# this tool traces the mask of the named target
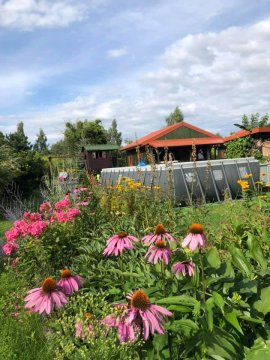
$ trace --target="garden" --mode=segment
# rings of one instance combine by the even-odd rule
[[[157,186],[145,186],[129,178],[122,178],[115,187],[104,188],[92,178],[73,188],[66,188],[62,178],[57,192],[49,191],[36,211],[27,208],[20,218],[13,222],[1,221],[0,231],[3,253],[0,258],[0,322],[0,359],[58,359],[192,359],[241,360],[267,359],[270,354],[270,339],[269,316],[270,309],[269,260],[270,241],[269,226],[270,195],[268,184],[257,183],[257,191],[250,191],[248,174],[239,183],[240,198],[216,204],[203,204],[197,201],[186,207],[176,206],[170,197]]]

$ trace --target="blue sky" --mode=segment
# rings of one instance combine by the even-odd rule
[[[81,119],[102,119],[104,126],[108,128],[113,118],[117,119],[124,138],[134,139],[163,126],[165,117],[178,105],[183,110],[186,121],[205,129],[225,135],[234,130],[233,123],[240,122],[242,113],[259,112],[263,114],[269,112],[270,54],[270,0],[264,0],[135,0],[38,0],[0,0],[0,130],[6,133],[15,130],[18,121],[24,121],[26,133],[33,142],[39,128],[43,128],[51,144],[61,138],[65,122]]]

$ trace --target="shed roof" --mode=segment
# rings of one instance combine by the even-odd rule
[[[133,142],[121,148],[121,150],[126,150],[134,148],[138,146],[151,145],[155,140],[160,145],[155,147],[165,147],[169,145],[166,145],[169,140],[165,139],[159,139],[174,131],[179,128],[183,127],[197,132],[205,136],[200,138],[201,141],[204,137],[208,139],[211,138],[215,141],[210,141],[209,144],[214,143],[215,145],[217,139],[221,139],[223,143],[223,138],[195,126],[187,123],[183,121],[179,123],[174,124],[155,131],[145,136],[140,138]],[[191,138],[187,139],[171,139],[174,141],[182,141],[186,140],[191,141],[191,145],[193,143]],[[184,145],[173,145],[176,146],[186,146]]]
[[[226,142],[240,138],[255,134],[262,133],[270,133],[270,127],[258,127],[249,131],[247,130],[241,130],[225,138],[224,137],[224,142]]]
[[[82,147],[82,151],[86,150],[89,151],[104,151],[117,150],[121,147],[120,146],[112,144],[90,144]]]

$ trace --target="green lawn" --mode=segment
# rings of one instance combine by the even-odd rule
[[[4,220],[0,220],[0,238],[4,236],[5,231],[6,231],[11,227],[12,223],[10,221]]]

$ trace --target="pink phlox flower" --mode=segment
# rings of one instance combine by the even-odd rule
[[[79,209],[73,208],[69,208],[67,211],[67,216],[69,220],[72,220],[73,219],[81,213]]]
[[[163,325],[167,317],[174,316],[171,312],[164,308],[160,306],[151,304],[151,303],[147,295],[141,290],[137,290],[136,292],[127,296],[130,301],[130,307],[127,316],[127,320],[130,325],[135,324],[143,328],[143,334],[144,340],[148,340],[150,333],[153,335],[155,334],[153,333],[164,334],[165,332]]]
[[[187,247],[192,251],[193,251],[201,247],[205,246],[206,242],[206,238],[203,232],[204,231],[202,225],[198,224],[193,224],[189,226],[189,232],[188,234],[183,241],[182,244],[183,247]]]
[[[17,258],[16,258],[12,260],[11,265],[14,267],[16,267],[18,263],[19,259]]]
[[[59,280],[57,284],[59,288],[61,288],[63,292],[67,295],[72,295],[73,293],[78,291],[81,286],[82,288],[83,282],[83,280],[81,276],[77,275],[72,275],[71,271],[67,269],[66,269],[61,272],[61,280]]]
[[[29,218],[30,222],[36,222],[42,220],[42,215],[39,213],[30,213]]]
[[[185,263],[178,262],[173,265],[173,271],[176,275],[180,273],[184,276],[188,273],[189,276],[192,276],[194,272],[195,264],[193,261],[189,261],[187,262],[183,262]]]
[[[11,229],[5,232],[5,236],[8,243],[11,242],[17,241],[15,240],[20,236],[21,232],[17,228],[13,227]]]
[[[5,255],[9,256],[15,251],[19,248],[18,244],[10,242],[3,245],[2,249],[5,254]]]
[[[42,212],[50,212],[52,209],[51,203],[47,201],[48,202],[44,202],[40,205],[39,210]]]
[[[131,235],[129,235],[124,232],[120,232],[120,233],[109,238],[107,241],[106,247],[103,252],[103,255],[107,256],[112,255],[117,256],[121,254],[125,250],[132,250],[134,249],[133,242],[138,242],[137,238]]]
[[[154,243],[158,240],[162,240],[166,242],[167,243],[172,243],[176,242],[175,238],[169,233],[167,232],[162,224],[158,224],[155,229],[154,233],[150,234],[147,235],[142,238],[142,242],[147,245],[150,245]]]
[[[23,219],[24,220],[21,220],[15,221],[13,225],[15,229],[17,229],[20,234],[20,236],[24,238],[25,237],[29,234],[28,233],[29,223]]]
[[[23,214],[23,218],[26,219],[28,219],[29,215],[29,212],[24,212]]]
[[[154,243],[156,244],[150,248],[147,252],[145,256],[146,259],[148,256],[148,263],[153,262],[155,265],[158,261],[158,260],[162,261],[166,265],[168,265],[170,258],[172,252],[169,247],[166,246],[164,241],[162,240],[158,240]]]
[[[64,199],[60,201],[55,203],[54,208],[55,206],[55,210],[59,211],[65,209],[67,209],[70,205],[70,201],[68,197],[69,196],[65,196],[65,198]]]
[[[29,290],[25,299],[26,305],[25,303],[25,308],[32,309],[40,314],[44,313],[48,315],[52,312],[54,308],[62,308],[68,301],[65,294],[57,286],[55,281],[51,278],[46,278],[41,287]]]
[[[47,225],[44,221],[40,220],[41,221],[36,221],[30,224],[28,228],[28,231],[31,236],[38,237],[42,234],[45,229]]]

